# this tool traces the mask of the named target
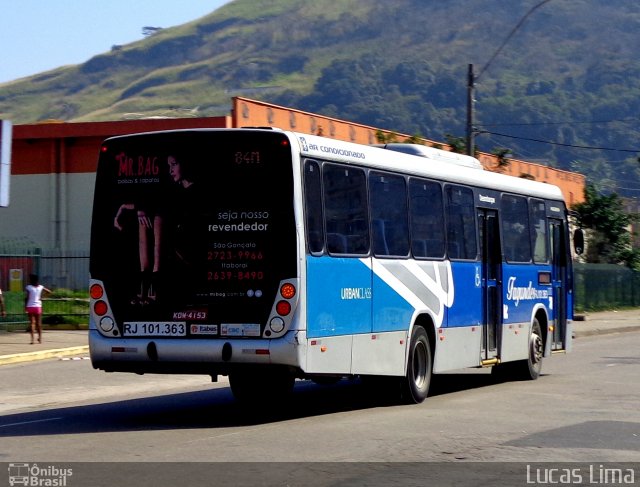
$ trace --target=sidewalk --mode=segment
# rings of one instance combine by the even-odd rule
[[[599,335],[613,333],[636,331],[640,331],[640,309],[627,309],[629,310],[610,311],[576,314],[573,323],[574,337],[577,338],[594,335]],[[584,321],[580,320],[584,317]]]
[[[37,343],[37,334],[35,344],[30,345],[30,333],[23,331],[6,331],[0,330],[0,366],[4,365],[43,359],[89,356],[88,330],[66,330],[44,329],[42,337],[42,343]]]
[[[84,330],[43,330],[43,343],[30,345],[30,334],[23,331],[15,332],[0,331],[0,365],[11,364],[44,359],[74,357],[88,357],[88,332]],[[573,323],[574,338],[578,339],[588,336],[614,333],[640,331],[640,309],[586,313],[577,316]]]

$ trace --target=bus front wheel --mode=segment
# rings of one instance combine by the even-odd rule
[[[493,366],[492,374],[497,381],[514,380],[535,380],[540,376],[544,349],[544,342],[540,324],[537,318],[534,318],[528,343],[528,358],[514,362],[509,362]]]
[[[544,351],[544,343],[540,323],[536,317],[533,322],[532,328],[529,340],[529,358],[521,363],[522,378],[526,380],[535,380],[540,376]]]
[[[405,403],[412,403],[417,404],[423,402],[427,397],[431,379],[432,371],[432,355],[428,336],[423,327],[417,326],[412,330],[406,376],[402,379],[402,398]]]

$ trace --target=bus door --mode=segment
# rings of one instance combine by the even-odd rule
[[[567,256],[569,252],[566,234],[565,221],[558,219],[549,219],[549,233],[551,240],[551,260],[552,268],[551,275],[553,299],[553,320],[554,324],[551,347],[551,351],[559,351],[566,350],[567,342],[567,313],[568,267]]]
[[[483,299],[483,318],[482,361],[486,363],[494,361],[498,358],[499,354],[498,346],[502,320],[501,305],[501,292],[502,256],[500,240],[498,214],[496,210],[478,209],[478,220],[482,262],[481,283]]]

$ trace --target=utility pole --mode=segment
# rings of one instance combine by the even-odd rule
[[[474,157],[475,147],[475,138],[474,115],[474,92],[475,84],[474,65],[469,63],[468,68],[467,100],[467,110],[466,133],[466,142],[467,154]]]

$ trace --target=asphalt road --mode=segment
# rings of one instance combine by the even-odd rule
[[[107,461],[264,461],[497,461],[556,461],[560,449],[564,461],[640,461],[640,383],[637,379],[640,370],[639,333],[628,333],[585,338],[577,342],[573,353],[544,360],[543,375],[538,381],[495,383],[487,370],[435,376],[430,396],[422,405],[402,406],[369,395],[361,384],[348,380],[334,386],[320,386],[304,381],[298,383],[289,406],[275,410],[237,406],[225,382],[210,384],[205,376],[140,376],[128,374],[109,374],[92,369],[89,360],[53,360],[0,367],[0,381],[3,385],[0,404],[0,452],[5,460]]]

